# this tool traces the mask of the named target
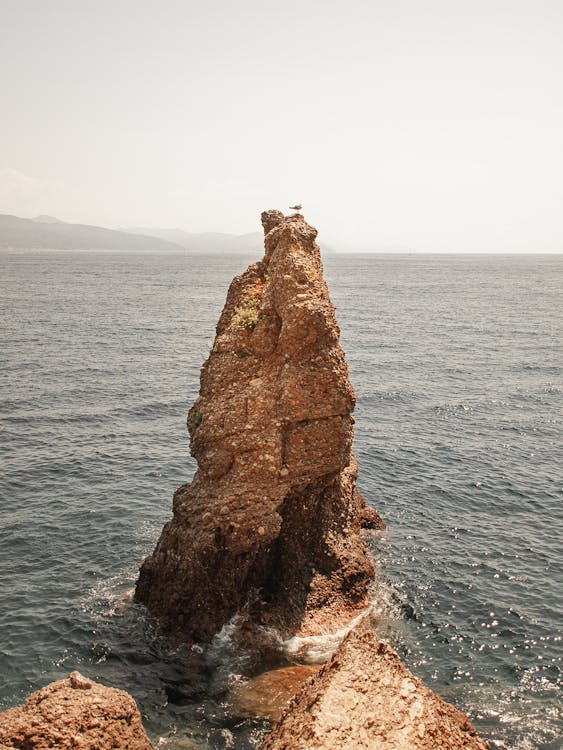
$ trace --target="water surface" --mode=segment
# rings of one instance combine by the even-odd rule
[[[325,267],[357,396],[355,449],[360,463],[360,488],[389,524],[388,538],[373,548],[381,568],[384,631],[412,669],[443,697],[469,713],[478,730],[498,747],[551,750],[560,747],[559,689],[561,684],[563,435],[563,330],[562,319],[563,259],[559,256],[363,256],[326,256]],[[134,584],[138,564],[153,547],[163,523],[170,517],[172,489],[188,480],[195,468],[187,447],[186,413],[197,394],[200,364],[207,356],[230,278],[247,264],[242,257],[35,252],[2,254],[0,409],[1,506],[0,589],[0,708],[16,705],[30,692],[76,668],[104,683],[127,689],[138,701],[151,737],[185,748],[188,737],[200,748],[257,747],[263,725],[233,716],[226,690],[245,666],[223,641],[208,658],[196,652],[170,652],[139,607],[123,606],[119,597]]]

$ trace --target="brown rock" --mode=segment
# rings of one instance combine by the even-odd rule
[[[438,697],[402,665],[396,653],[372,632],[352,632],[344,641],[329,663],[316,675],[307,681],[289,705],[281,720],[265,738],[261,750],[486,750],[491,746],[479,738],[465,715]]]
[[[70,686],[74,689],[82,689],[84,690],[92,688],[93,683],[89,680],[85,678],[77,671],[74,671],[69,674],[69,678]]]
[[[305,680],[318,671],[319,667],[315,665],[296,665],[268,671],[239,685],[232,693],[233,707],[232,712],[247,717],[266,718],[274,721],[278,721],[292,698]]]
[[[236,613],[246,607],[254,622],[275,626],[283,636],[318,633],[339,628],[366,607],[367,588],[374,575],[373,565],[359,534],[362,526],[377,527],[379,523],[356,489],[357,465],[351,452],[354,397],[315,238],[318,233],[298,214],[288,218],[276,210],[262,213],[265,236],[265,258],[232,281],[218,326],[212,352],[202,368],[200,394],[188,416],[192,452],[199,465],[192,483],[175,491],[173,519],[165,526],[155,551],[143,563],[136,589],[136,600],[145,603],[167,634],[180,641],[208,641]]]
[[[23,750],[46,750],[50,748],[93,750],[107,750],[118,748],[133,750],[149,750],[153,747],[144,731],[136,704],[132,697],[123,691],[103,686],[84,678],[77,672],[72,672],[68,679],[53,682],[30,696],[23,706],[10,709],[0,715],[0,746],[8,748],[19,748]]]

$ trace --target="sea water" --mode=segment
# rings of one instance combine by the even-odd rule
[[[499,748],[555,750],[561,746],[560,692],[561,676],[563,510],[563,257],[555,256],[326,255],[325,268],[357,397],[355,450],[360,464],[360,489],[389,525],[386,537],[371,542],[380,573],[376,597],[381,631],[413,671],[440,695],[467,713],[481,734]],[[166,747],[257,748],[265,724],[234,715],[228,691],[248,666],[224,632],[207,655],[199,649],[170,649],[140,607],[127,602],[141,559],[151,551],[170,512],[172,491],[194,474],[185,422],[188,408],[197,395],[200,367],[209,351],[230,278],[243,270],[250,258],[188,255],[28,252],[1,255],[0,408],[0,710],[21,702],[28,693],[77,669],[96,680],[128,690],[137,700],[152,739]]]

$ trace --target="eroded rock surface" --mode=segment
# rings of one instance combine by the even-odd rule
[[[329,663],[316,675],[306,682],[291,702],[281,720],[264,740],[263,750],[489,750],[488,743],[477,737],[474,729],[465,715],[438,697],[402,665],[396,653],[372,632],[352,632],[344,641]]]
[[[143,561],[135,597],[146,605],[168,635],[183,641],[208,641],[236,613],[245,609],[253,622],[275,626],[282,635],[315,633],[336,628],[366,606],[367,588],[374,575],[372,562],[360,537],[361,526],[381,526],[381,522],[356,489],[357,467],[352,451],[354,397],[315,238],[318,233],[299,214],[288,218],[276,210],[261,214],[265,233],[265,257],[233,280],[217,328],[213,350],[202,368],[200,395],[187,416],[193,454],[199,466],[192,483],[179,488],[174,495],[173,519],[165,526],[154,553]]]
[[[144,731],[138,709],[132,697],[123,691],[103,686],[85,678],[77,672],[72,672],[69,678],[52,683],[31,695],[23,706],[10,709],[0,714],[0,746],[4,748],[18,748],[22,750],[45,750],[53,748],[80,750],[110,750],[117,748],[132,750],[152,750],[152,745]]]

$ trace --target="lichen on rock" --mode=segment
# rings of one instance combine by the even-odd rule
[[[142,564],[135,595],[158,620],[165,633],[183,642],[208,641],[235,614],[244,609],[254,622],[275,627],[283,636],[314,633],[340,626],[366,607],[368,587],[374,576],[373,564],[360,536],[362,526],[381,525],[376,513],[367,507],[356,487],[357,467],[352,451],[354,397],[334,312],[324,277],[315,230],[298,214],[287,218],[277,210],[261,214],[265,235],[265,256],[232,281],[218,325],[212,350],[202,369],[199,395],[188,416],[191,451],[199,466],[192,482],[179,488],[174,495],[173,518],[164,528],[155,550]]]

